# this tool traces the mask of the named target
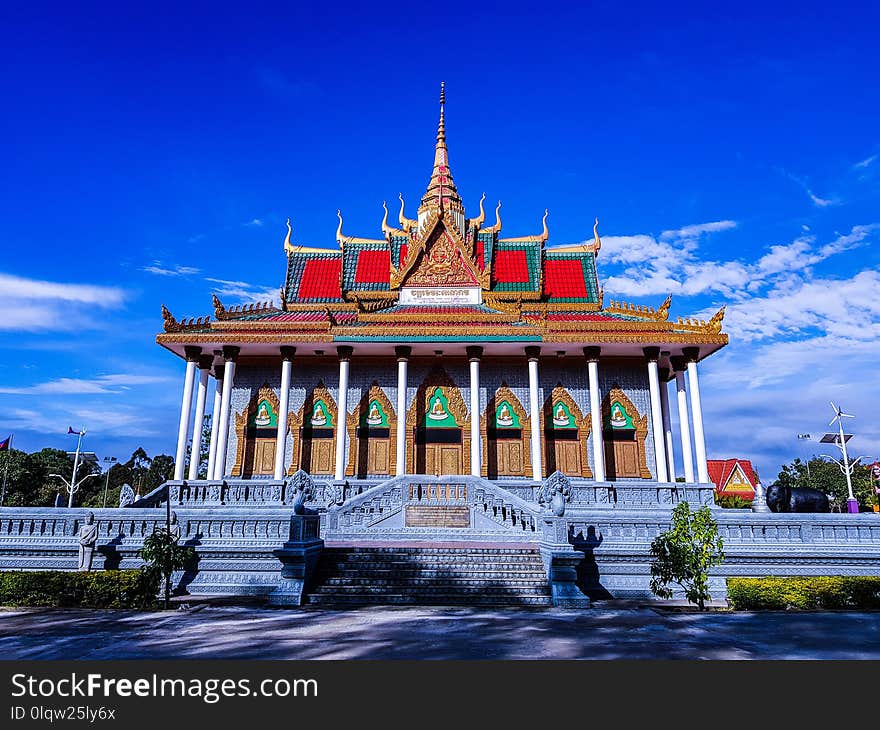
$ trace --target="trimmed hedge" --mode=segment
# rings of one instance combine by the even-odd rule
[[[739,610],[833,609],[880,609],[880,577],[823,576],[818,577],[727,578],[728,599],[732,608]]]
[[[157,570],[143,569],[133,570],[115,570],[91,572],[53,571],[30,571],[0,572],[0,605],[22,606],[149,609],[155,608],[161,577]]]

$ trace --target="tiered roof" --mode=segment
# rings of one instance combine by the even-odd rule
[[[227,308],[215,297],[215,316],[179,322],[163,307],[165,330],[157,339],[166,346],[186,342],[244,342],[277,334],[279,341],[408,341],[421,338],[442,341],[517,340],[565,343],[622,342],[709,344],[713,350],[728,343],[721,331],[723,308],[707,322],[693,319],[669,320],[670,298],[655,309],[616,302],[605,303],[595,264],[601,247],[597,218],[591,242],[565,247],[548,247],[547,211],[539,234],[502,239],[501,202],[496,208],[494,225],[485,225],[484,198],[480,199],[478,216],[468,219],[452,176],[445,132],[445,90],[441,88],[441,105],[432,174],[415,219],[407,219],[402,195],[397,227],[389,226],[387,205],[381,227],[385,237],[376,240],[345,235],[340,211],[335,248],[312,248],[294,244],[289,220],[284,246],[288,266],[279,304]],[[470,303],[412,303],[403,292],[470,291]]]

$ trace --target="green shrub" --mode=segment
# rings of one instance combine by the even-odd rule
[[[158,571],[142,568],[135,570],[119,570],[88,572],[50,571],[30,571],[0,572],[0,605],[27,606],[155,609],[161,576]]]
[[[715,503],[723,508],[736,509],[746,509],[751,508],[753,502],[738,495],[727,495],[719,496],[716,492],[715,497]]]
[[[829,609],[880,609],[880,577],[842,576],[821,576],[817,577],[789,577],[731,578],[727,579],[728,599],[733,609],[744,610]]]

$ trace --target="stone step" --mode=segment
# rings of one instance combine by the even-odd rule
[[[406,577],[377,579],[373,578],[328,577],[320,582],[321,587],[330,586],[375,586],[386,587],[390,586],[415,587],[447,586],[451,585],[476,588],[483,587],[502,586],[508,588],[531,587],[545,587],[547,578],[519,579],[502,578],[490,579],[457,578],[452,584],[446,579],[442,580],[427,578],[416,578]]]
[[[400,595],[414,597],[427,597],[439,595],[500,597],[512,597],[549,596],[550,592],[548,587],[535,586],[529,587],[480,586],[456,586],[445,585],[433,587],[416,587],[394,586],[390,587],[380,586],[321,586],[311,591],[309,595]]]
[[[419,596],[387,593],[378,595],[368,594],[332,595],[310,594],[308,600],[310,604],[335,607],[347,606],[352,607],[363,605],[419,605],[440,606],[525,607],[550,607],[552,603],[550,596],[499,597],[475,595],[462,596],[449,594],[445,595]]]
[[[418,568],[411,566],[400,566],[363,570],[357,567],[321,566],[316,572],[316,576],[363,577],[367,579],[379,579],[397,576],[404,578],[441,578],[452,579],[468,577],[483,578],[501,577],[546,579],[546,575],[543,569],[511,568],[504,569],[499,567],[483,566],[471,569],[459,568],[452,569]]]

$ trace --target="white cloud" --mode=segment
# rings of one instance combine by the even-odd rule
[[[163,265],[161,261],[155,261],[150,265],[141,268],[141,270],[153,274],[163,276],[187,276],[200,273],[201,269],[194,267],[175,265],[168,266]]]
[[[128,390],[133,386],[172,382],[172,378],[166,376],[135,374],[109,374],[90,379],[62,378],[29,386],[19,387],[0,387],[0,393],[7,394],[28,395],[26,394],[46,395],[115,394]]]
[[[111,309],[120,307],[125,303],[127,295],[123,288],[85,284],[56,282],[22,277],[9,274],[0,273],[0,308],[5,314],[0,320],[0,331],[71,331],[93,328],[98,325],[91,313],[92,308]]]
[[[880,155],[874,154],[854,164],[852,168],[859,169],[863,169],[868,167],[876,161]]]
[[[802,188],[808,196],[815,206],[822,208],[840,204],[841,200],[834,198],[823,198],[816,194],[806,180],[790,173],[783,169],[782,174]]]
[[[732,229],[736,227],[737,223],[731,220],[718,221],[701,224],[692,224],[679,229],[665,231],[661,233],[661,239],[667,240],[672,239],[689,239],[696,238],[706,233],[713,233]]]
[[[249,227],[262,227],[265,223],[259,218],[253,218],[252,220],[242,225]]]
[[[268,301],[274,301],[279,292],[279,288],[254,285],[247,282],[206,277],[206,281],[221,285],[213,289],[220,298],[231,297],[235,303],[260,303]]]

